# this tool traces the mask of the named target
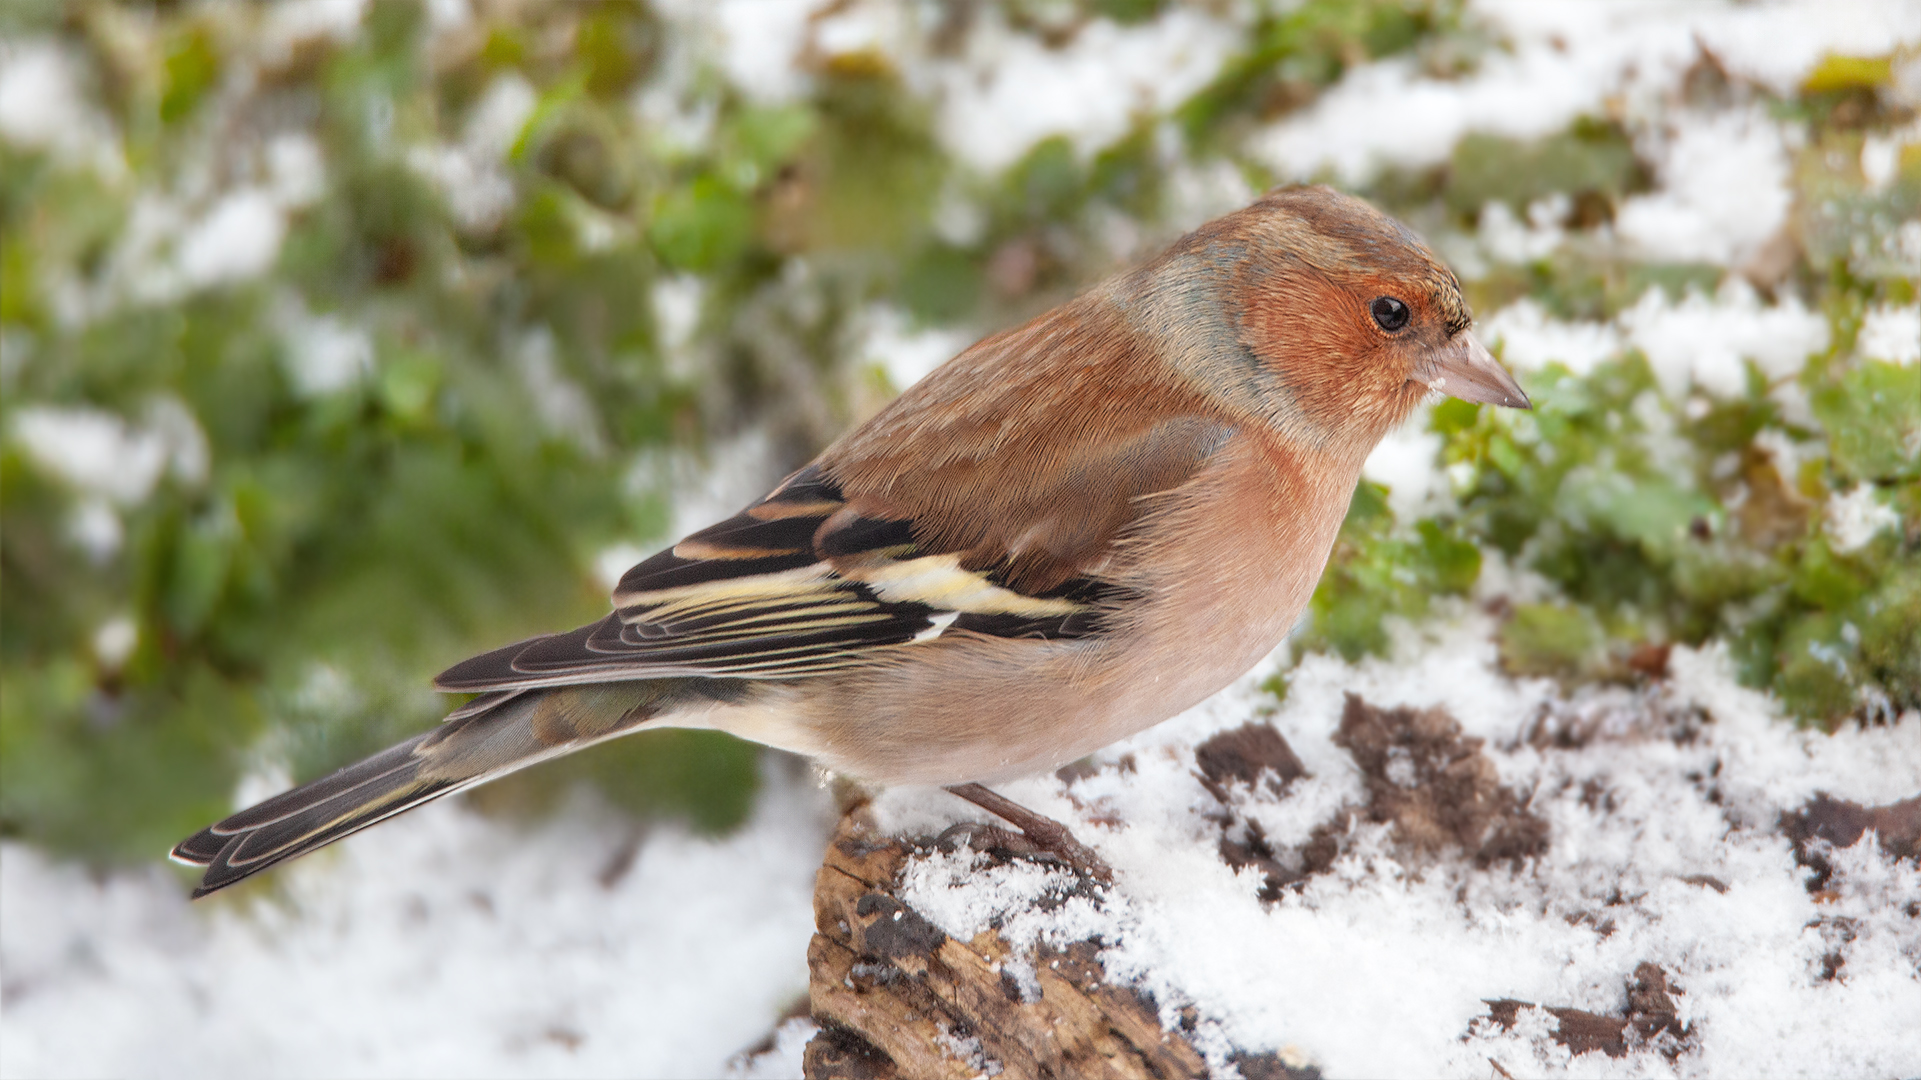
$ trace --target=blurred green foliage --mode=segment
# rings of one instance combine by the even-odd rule
[[[432,723],[444,708],[425,677],[480,648],[599,617],[607,603],[593,563],[611,544],[664,541],[674,464],[748,428],[769,431],[779,459],[796,465],[898,388],[856,362],[864,311],[892,307],[915,326],[988,331],[1040,311],[1178,232],[1181,178],[1209,168],[1267,182],[1240,139],[1370,59],[1406,53],[1439,76],[1467,70],[1490,42],[1452,0],[1260,4],[1240,46],[1212,84],[1090,154],[1047,138],[998,175],[979,175],[942,148],[931,107],[881,52],[808,53],[806,92],[785,102],[753,98],[662,15],[637,2],[489,5],[467,26],[436,29],[418,4],[382,0],[350,34],[277,30],[271,6],[126,6],[77,0],[0,9],[0,35],[57,43],[105,130],[91,151],[0,141],[0,831],[94,857],[146,858],[228,809],[239,776],[266,767],[307,779]],[[1729,639],[1751,684],[1772,687],[1801,715],[1832,721],[1877,693],[1896,705],[1919,703],[1915,369],[1858,361],[1852,340],[1869,305],[1914,301],[1883,240],[1916,214],[1915,163],[1886,191],[1826,168],[1824,154],[1894,120],[1871,64],[1820,68],[1803,95],[1771,104],[1817,125],[1797,172],[1804,251],[1783,283],[1819,300],[1836,331],[1802,380],[1820,429],[1785,422],[1764,384],[1689,421],[1630,354],[1581,379],[1552,368],[1529,385],[1540,411],[1522,416],[1444,404],[1430,421],[1460,479],[1451,511],[1397,522],[1380,488],[1363,484],[1300,645],[1356,655],[1388,648],[1387,623],[1475,589],[1488,558],[1538,573],[1557,595],[1511,612],[1508,661],[1518,671],[1605,678],[1623,643]],[[1601,226],[1650,176],[1618,122],[1587,120],[1543,141],[1469,136],[1445,168],[1380,177],[1365,193],[1431,232],[1470,229],[1491,200],[1518,212],[1557,194],[1575,231]],[[758,752],[713,733],[664,731],[541,767],[486,790],[484,806],[537,811],[588,781],[618,805],[722,830],[745,817]],[[1496,267],[1466,284],[1483,313],[1525,295],[1562,317],[1607,317],[1651,287],[1714,286],[1717,268],[1644,266],[1573,244],[1531,267]],[[150,480],[73,475],[37,456],[22,426],[52,415],[155,457]],[[999,12],[1009,30],[1060,46],[1095,18],[1140,24],[1167,8],[1160,0],[1008,1]],[[194,250],[194,230],[251,199],[285,230],[266,265],[228,274],[223,249]],[[1864,483],[1903,520],[1862,549],[1838,554],[1823,539],[1820,500]],[[1768,479],[1763,431],[1807,448],[1803,474]],[[930,50],[951,49],[980,9],[960,4],[927,30]],[[1652,435],[1696,448],[1687,470],[1649,450]],[[691,299],[690,326],[669,325],[667,295]]]

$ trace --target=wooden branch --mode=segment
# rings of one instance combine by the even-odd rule
[[[1182,1034],[1162,1029],[1153,1002],[1133,989],[1107,981],[1095,942],[1078,942],[1058,950],[1043,946],[1025,958],[1038,978],[1038,997],[1003,967],[1012,950],[992,929],[966,942],[951,938],[898,898],[899,874],[914,850],[908,842],[876,835],[861,808],[844,816],[818,875],[815,902],[817,932],[809,947],[811,1012],[822,1029],[806,1050],[804,1069],[809,1080],[965,1080],[986,1075],[1008,1080],[1027,1078],[1169,1078],[1205,1076],[1206,1062]]]

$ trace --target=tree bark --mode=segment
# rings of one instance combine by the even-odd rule
[[[1154,1002],[1130,988],[1107,980],[1094,942],[1077,942],[1057,950],[1044,945],[1025,958],[1038,977],[1038,996],[1003,968],[1011,947],[991,929],[966,942],[951,938],[898,899],[899,873],[915,850],[912,842],[876,835],[862,807],[844,815],[817,877],[815,904],[817,932],[809,947],[811,1009],[822,1030],[806,1049],[804,1070],[809,1079],[888,1080],[964,1080],[985,1075],[1002,1078],[1168,1078],[1205,1076],[1206,1062],[1182,1034],[1162,1029]]]

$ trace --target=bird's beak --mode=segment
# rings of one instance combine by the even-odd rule
[[[1441,348],[1430,351],[1414,373],[1415,381],[1423,382],[1430,388],[1468,402],[1486,403],[1531,410],[1531,402],[1513,378],[1471,332],[1463,330]]]

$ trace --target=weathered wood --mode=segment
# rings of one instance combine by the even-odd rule
[[[1108,982],[1094,942],[1078,942],[1058,951],[1044,947],[1025,957],[1040,987],[1037,999],[1027,1001],[1018,980],[1006,969],[1011,947],[991,929],[966,942],[954,940],[903,903],[896,894],[900,872],[913,851],[909,843],[876,835],[861,809],[844,816],[818,875],[815,902],[817,932],[809,948],[811,1011],[823,1030],[807,1048],[804,1067],[809,1080],[832,1078],[940,1080],[996,1075],[1004,1080],[1053,1077],[1166,1080],[1206,1075],[1205,1060],[1180,1033],[1163,1030],[1152,1002],[1132,989]]]

